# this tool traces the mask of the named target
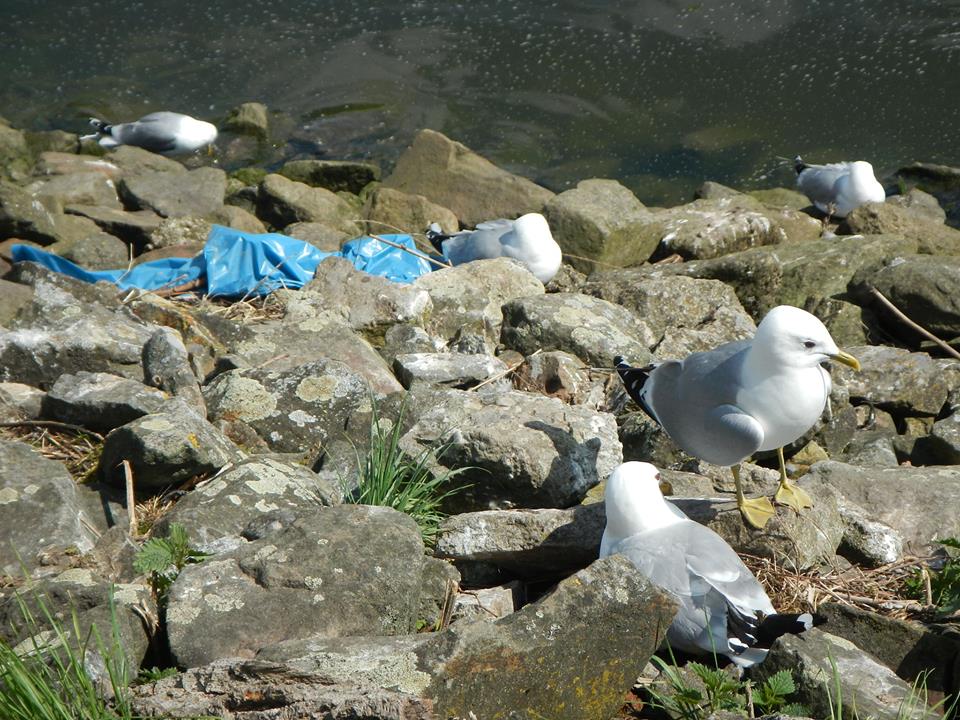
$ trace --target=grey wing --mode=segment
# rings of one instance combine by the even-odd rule
[[[644,397],[667,433],[685,451],[710,463],[733,466],[763,446],[763,431],[759,423],[735,405],[739,385],[740,371],[750,340],[726,344],[710,351],[693,354],[681,362],[671,362],[660,365],[651,374]]]
[[[459,233],[443,243],[443,251],[445,256],[452,264],[456,265],[480,259],[488,259],[500,257],[504,254],[502,237],[513,230],[513,222],[508,220],[495,220],[478,224],[477,230]]]
[[[148,115],[134,122],[114,126],[111,134],[121,143],[141,147],[150,151],[158,153],[168,152],[175,149],[181,117],[175,113],[163,112],[157,112]]]
[[[845,175],[849,174],[849,166],[845,163],[837,163],[833,164],[809,166],[801,172],[797,179],[797,186],[810,200],[819,206],[825,206],[836,201],[837,193],[836,185],[838,180]]]

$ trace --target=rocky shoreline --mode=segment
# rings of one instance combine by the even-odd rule
[[[744,193],[707,181],[690,204],[650,209],[615,180],[587,179],[559,195],[499,168],[439,133],[424,129],[385,178],[375,164],[297,159],[270,173],[252,166],[228,174],[197,156],[182,163],[129,147],[93,154],[68,133],[26,133],[0,123],[0,530],[0,638],[13,645],[26,639],[14,593],[35,588],[63,619],[75,608],[81,628],[111,626],[110,596],[129,668],[177,666],[180,673],[134,687],[134,709],[143,716],[236,718],[635,717],[622,708],[673,616],[673,603],[620,557],[595,560],[603,525],[602,482],[623,460],[647,460],[662,468],[681,507],[740,551],[796,572],[870,577],[877,568],[917,568],[941,539],[960,536],[960,364],[878,303],[873,288],[944,342],[960,339],[960,169],[915,163],[887,180],[888,202],[862,206],[825,235],[821,215],[790,188]],[[733,505],[728,472],[687,457],[626,397],[609,364],[617,353],[636,363],[677,357],[751,335],[766,311],[783,303],[814,312],[864,369],[834,368],[830,414],[787,452],[791,471],[816,502],[802,517],[783,508],[763,533],[747,529]],[[564,253],[565,265],[546,287],[518,262],[499,258],[435,271],[406,286],[364,274],[340,258],[325,259],[306,288],[233,303],[132,292],[83,283],[28,263],[10,264],[10,245],[31,242],[93,270],[198,253],[213,222],[248,232],[280,231],[328,251],[365,232],[422,232],[432,220],[447,230],[542,211]],[[780,640],[754,678],[789,667],[812,717],[829,715],[834,676],[859,717],[896,718],[920,671],[932,698],[960,692],[960,636],[949,622],[929,622],[920,602],[871,599],[866,579],[860,592],[812,592],[797,603],[818,606],[830,619],[822,628]],[[343,488],[354,486],[373,418],[401,423],[400,448],[412,457],[449,441],[433,470],[465,468],[432,548],[411,518],[392,509],[343,503]],[[133,566],[142,535],[131,538],[125,491],[129,479],[158,539],[180,525],[206,560],[184,566],[159,606],[148,577]],[[749,493],[771,492],[777,483],[773,457],[745,467]],[[69,468],[50,448],[78,435],[91,445],[84,461]],[[247,107],[227,144],[256,138],[260,114]]]

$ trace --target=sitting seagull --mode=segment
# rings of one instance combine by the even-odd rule
[[[204,146],[208,146],[213,143],[217,136],[217,128],[212,124],[183,114],[164,111],[149,114],[132,123],[110,124],[95,118],[90,118],[90,124],[97,130],[93,134],[82,136],[80,140],[96,140],[104,148],[113,148],[122,145],[138,146],[152,152],[168,156],[191,153]]]
[[[515,220],[500,219],[483,222],[477,225],[476,229],[449,234],[442,233],[438,225],[434,223],[427,232],[427,237],[437,250],[454,266],[475,260],[502,257],[514,258],[524,263],[544,285],[552,279],[560,267],[562,256],[561,249],[554,239],[544,216],[538,213],[529,213]]]
[[[885,202],[885,192],[882,185],[876,180],[872,165],[865,161],[845,162],[822,165],[805,164],[798,155],[794,160],[797,174],[797,186],[817,208],[829,215],[844,218],[853,210],[863,204],[870,202]]]
[[[618,466],[607,480],[605,492],[606,522],[599,557],[623,554],[656,585],[673,595],[680,607],[665,637],[672,648],[698,654],[713,653],[725,655],[740,667],[748,667],[764,660],[772,641],[786,633],[800,633],[823,621],[821,617],[810,614],[777,614],[762,586],[731,547],[714,531],[691,520],[674,505],[664,499],[659,486],[660,476],[655,466],[642,462],[627,462]]]
[[[739,477],[739,463],[758,451],[777,449],[781,466],[780,486],[774,499],[798,510],[812,504],[808,495],[787,480],[781,447],[795,441],[812,427],[824,411],[831,387],[830,375],[821,364],[831,359],[859,370],[859,362],[852,356],[839,350],[823,323],[810,313],[792,306],[778,306],[769,311],[760,323],[753,339],[727,343],[709,351],[694,353],[683,360],[671,360],[639,368],[630,367],[621,356],[613,361],[629,395],[684,451],[710,463],[731,466],[736,487],[737,504],[746,522],[761,529],[775,512],[768,498],[745,499]]]

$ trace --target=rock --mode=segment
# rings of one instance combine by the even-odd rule
[[[899,258],[870,277],[870,283],[909,317],[917,321],[928,330],[946,339],[952,339],[960,334],[960,299],[953,290],[960,281],[960,257],[949,257],[921,255],[910,255]],[[885,324],[889,330],[912,341],[916,340],[919,336],[905,328],[901,321],[884,314]]]
[[[81,371],[76,374],[64,373],[57,379],[43,400],[43,413],[45,417],[86,427],[97,432],[104,433],[150,413],[158,412],[166,402],[168,397],[164,392],[148,387],[134,380],[104,373]]]
[[[151,210],[164,217],[203,216],[216,211],[223,206],[226,186],[226,174],[218,168],[202,167],[185,173],[179,172],[153,172],[136,175],[124,175],[119,184],[119,191],[125,205],[132,210]]]
[[[596,268],[595,264],[581,258],[588,258],[601,263],[614,263],[619,266],[639,264],[647,260],[656,248],[660,238],[640,236],[641,229],[649,222],[652,215],[630,190],[614,180],[592,179],[579,182],[576,188],[566,191],[549,200],[543,210],[555,238],[564,252],[566,261],[579,270],[589,273]],[[568,253],[582,257],[569,257]]]
[[[446,342],[454,341],[458,335],[473,334],[483,337],[485,349],[492,351],[500,339],[502,318],[501,305],[511,300],[543,293],[543,286],[523,264],[511,259],[500,258],[491,260],[476,261],[452,268],[437,270],[422,276],[413,283],[414,287],[425,290],[429,293],[433,303],[433,311],[426,325],[428,332]]]
[[[450,233],[459,231],[459,222],[455,214],[446,208],[431,202],[423,196],[405,193],[388,187],[379,186],[368,195],[365,202],[363,214],[370,231],[377,233],[392,232],[422,233],[432,222],[438,223],[443,232]]]
[[[357,195],[370,183],[380,180],[380,169],[376,164],[365,162],[306,159],[286,162],[280,170],[280,174],[294,181],[317,187],[324,188],[332,192],[346,192]]]
[[[45,245],[59,241],[75,240],[97,232],[95,225],[86,219],[62,214],[57,203],[50,199],[42,201],[20,187],[0,183],[0,239],[12,237],[28,240],[32,240]]]
[[[609,279],[588,281],[583,292],[630,309],[647,324],[656,339],[656,355],[660,358],[680,358],[694,352],[712,349],[726,342],[751,338],[756,330],[754,322],[743,308],[732,288],[717,280],[703,280],[680,276],[658,277],[626,280],[626,276],[614,276]]]
[[[789,670],[793,675],[798,690],[790,699],[806,706],[813,717],[827,717],[841,706],[843,718],[871,717],[881,720],[924,718],[928,709],[922,703],[910,705],[911,687],[871,656],[847,640],[814,628],[799,635],[784,635],[774,645],[764,662],[751,668],[750,677],[759,683],[780,670]]]
[[[28,286],[6,280],[0,279],[0,328],[6,326],[14,319],[21,309],[31,302],[33,295],[33,290]]]
[[[212,226],[210,222],[202,218],[186,215],[163,219],[155,230],[151,233],[150,246],[155,249],[182,246],[189,246],[191,250],[197,246],[204,246]]]
[[[211,222],[249,233],[262,234],[267,232],[266,227],[256,216],[242,208],[231,205],[225,205],[206,216]]]
[[[514,612],[516,604],[515,597],[518,593],[520,583],[511,583],[510,585],[491,588],[484,588],[467,592],[458,593],[454,600],[452,615],[452,623],[461,620],[483,620],[490,621],[499,619],[507,616]]]
[[[283,228],[295,222],[319,222],[354,237],[359,231],[356,222],[358,218],[353,208],[345,201],[330,191],[323,188],[315,188],[288,179],[281,175],[271,174],[266,176],[259,186],[257,206],[257,216],[278,228]]]
[[[886,200],[887,204],[906,208],[917,214],[935,222],[944,223],[946,219],[946,213],[934,196],[917,188],[912,188],[904,194],[890,196]]]
[[[184,404],[170,404],[163,411],[146,415],[115,429],[105,438],[98,470],[107,482],[123,485],[124,476],[120,463],[126,459],[130,463],[136,488],[143,492],[163,489],[205,473],[212,473],[240,457],[238,449],[209,423]]]
[[[500,339],[507,347],[527,355],[539,350],[561,350],[572,353],[593,366],[609,367],[615,355],[625,355],[636,364],[645,365],[650,359],[648,348],[654,345],[656,338],[646,323],[629,310],[604,300],[581,294],[554,293],[547,295],[539,295],[508,301],[503,306],[503,322]]]
[[[396,323],[411,323],[422,325],[434,308],[428,291],[411,285],[398,283],[358,270],[346,258],[330,257],[319,264],[312,279],[298,293],[292,294],[287,305],[285,320],[292,322],[302,322],[326,313],[333,313],[352,328],[361,331],[373,344],[382,344],[384,332]]]
[[[106,155],[104,160],[120,168],[123,177],[156,173],[188,173],[187,168],[180,162],[132,145],[121,145]]]
[[[850,213],[840,227],[840,231],[847,234],[878,235],[882,234],[897,235],[916,242],[920,253],[938,255],[960,255],[960,231],[942,224],[942,223],[910,208],[888,203],[868,203],[857,208]]]
[[[451,605],[457,596],[461,578],[457,568],[447,560],[439,559],[428,555],[425,559],[425,563],[422,577],[417,624],[418,631],[432,631],[445,626],[451,619]]]
[[[71,240],[60,241],[53,244],[46,249],[57,254],[86,269],[93,270],[106,270],[124,268],[129,264],[129,248],[122,240],[109,234],[91,228],[92,234]]]
[[[868,512],[841,498],[839,502],[839,508],[844,524],[843,538],[838,548],[838,554],[851,561],[867,567],[875,567],[899,561],[903,556],[903,539],[897,531],[885,524],[870,519]]]
[[[907,350],[886,346],[861,346],[845,348],[861,362],[861,371],[857,372],[838,366],[831,371],[834,382],[845,386],[849,391],[851,401],[856,404],[865,402],[895,414],[937,416],[947,399],[948,386],[942,370],[937,362],[925,353],[912,353]]]
[[[40,131],[28,131],[25,134],[30,151],[35,156],[45,152],[52,152],[75,153],[80,151],[79,135],[60,130]]]
[[[152,233],[158,228],[161,222],[161,217],[152,211],[147,210],[132,212],[127,212],[107,207],[74,205],[66,207],[66,212],[88,218],[108,234],[118,237],[134,247],[136,253],[143,252],[151,242]]]
[[[83,553],[93,549],[94,534],[84,522],[87,518],[80,508],[77,485],[62,463],[45,458],[37,451],[25,443],[0,438],[0,574],[19,576],[24,568],[30,570],[38,565],[38,553],[65,551]]]
[[[451,443],[438,461],[448,468],[468,468],[453,481],[459,486],[470,485],[450,499],[450,511],[517,507],[567,507],[580,501],[588,490],[621,462],[621,450],[612,416],[579,406],[566,405],[558,400],[519,392],[441,390],[425,385],[416,385],[408,398],[417,421],[401,440],[400,447],[414,457],[438,440]]]
[[[234,370],[219,375],[203,390],[211,420],[241,421],[254,430],[274,451],[299,453],[316,452],[320,447],[341,434],[350,416],[362,408],[369,408],[369,389],[365,379],[349,366],[336,360],[318,359],[284,370],[263,369]]]
[[[896,452],[896,443],[897,435],[895,431],[862,431],[857,433],[840,457],[834,458],[851,465],[875,467],[898,467],[899,461]]]
[[[955,510],[960,498],[960,478],[954,467],[931,467],[915,468],[907,467],[885,468],[856,467],[833,461],[814,464],[803,483],[814,487],[825,485],[833,488],[845,500],[869,512],[869,519],[889,526],[901,535],[906,551],[920,552],[936,539],[959,536],[960,526]]]
[[[467,389],[506,372],[507,366],[499,359],[481,354],[446,353],[418,353],[398,355],[394,360],[394,372],[405,388],[409,388],[416,382],[432,383],[460,389]]]
[[[14,179],[19,179],[27,174],[30,164],[30,153],[24,132],[11,127],[4,121],[0,120],[0,171],[4,176]]]
[[[442,523],[434,552],[436,556],[452,559],[456,564],[481,562],[494,565],[516,578],[535,580],[566,574],[587,566],[596,559],[605,523],[604,508],[602,502],[565,509],[524,509],[469,512],[450,516]]]
[[[604,403],[603,381],[596,379],[584,362],[575,356],[562,351],[548,351],[529,356],[518,370],[515,376],[517,386],[522,389],[557,398],[567,403],[590,406],[598,410]]]
[[[192,369],[189,355],[180,333],[172,328],[164,327],[157,329],[143,347],[142,358],[145,382],[150,385],[179,398],[206,417],[206,407],[197,378]]]
[[[412,145],[399,157],[393,172],[384,182],[384,186],[408,193],[422,195],[431,201],[449,209],[467,226],[474,226],[483,221],[504,217],[514,218],[529,212],[539,212],[554,194],[524,178],[512,174],[499,168],[462,145],[433,130],[424,129],[416,136]]]
[[[322,223],[316,222],[297,222],[284,227],[284,234],[307,242],[323,252],[336,252],[340,250],[344,242],[351,239],[352,235]]]
[[[420,585],[425,562],[420,534],[412,518],[385,507],[341,505],[303,516],[285,529],[233,551],[184,568],[169,592],[167,623],[171,651],[178,666],[196,667],[221,658],[251,657],[261,648],[290,638],[317,635],[330,638],[364,634],[395,635],[414,631]]]
[[[265,139],[269,133],[269,122],[266,105],[258,102],[246,102],[231,110],[223,125],[224,129],[230,130],[237,133],[253,135]]]
[[[911,187],[915,186],[933,195],[947,214],[947,223],[956,228],[960,223],[960,168],[928,163],[915,162],[910,166],[900,168],[895,174],[895,180],[902,181]]]
[[[925,448],[926,453],[936,464],[953,465],[960,465],[960,411],[956,411],[949,416],[934,423]]]
[[[0,421],[10,421],[24,419],[40,419],[42,399],[46,395],[43,391],[28,385],[18,383],[0,382]]]
[[[399,323],[387,329],[384,335],[384,344],[378,351],[391,365],[396,356],[403,354],[424,353],[434,353],[442,350],[443,343],[435,340],[420,326],[404,323]]]
[[[40,176],[68,175],[74,173],[85,174],[95,172],[107,178],[114,180],[118,179],[121,174],[120,168],[112,163],[101,158],[88,155],[81,155],[66,152],[47,151],[40,153],[34,168],[34,174]]]
[[[734,197],[743,194],[737,190],[713,181],[705,181],[694,193],[694,199],[716,199]]]
[[[201,483],[177,503],[170,512],[161,518],[153,529],[153,536],[164,536],[173,522],[185,526],[193,544],[210,552],[218,547],[218,542],[226,538],[239,538],[246,528],[260,519],[274,516],[278,513],[290,513],[289,525],[298,517],[316,513],[321,507],[336,504],[340,499],[340,489],[327,477],[323,477],[303,466],[269,457],[253,456],[225,469],[215,477]]]
[[[769,207],[785,207],[799,211],[810,206],[810,202],[806,195],[795,189],[785,188],[769,188],[749,191],[745,194],[760,201]]]
[[[121,209],[114,180],[107,175],[96,170],[90,170],[83,172],[77,172],[48,176],[33,182],[25,189],[36,197],[49,200],[60,206],[76,204],[101,206]]]

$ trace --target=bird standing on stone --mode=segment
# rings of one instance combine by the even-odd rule
[[[769,311],[760,323],[753,339],[727,343],[709,351],[695,353],[682,360],[671,360],[639,368],[630,367],[621,356],[613,361],[629,395],[684,451],[710,463],[730,466],[735,480],[737,504],[746,522],[759,529],[776,513],[768,498],[745,499],[740,481],[738,464],[758,451],[777,450],[780,461],[780,484],[774,500],[799,510],[812,504],[808,494],[787,480],[781,449],[807,432],[822,414],[831,389],[830,375],[821,364],[831,359],[859,370],[859,361],[839,349],[820,320],[795,306],[778,306]]]
[[[725,655],[740,667],[748,667],[764,660],[772,642],[782,634],[803,632],[823,620],[811,614],[777,614],[762,586],[729,545],[712,530],[689,519],[679,508],[665,500],[661,492],[659,471],[650,463],[628,462],[618,466],[607,480],[605,492],[606,523],[599,557],[623,554],[656,585],[668,592],[678,601],[679,610],[665,637],[672,648],[699,654],[714,653]]]
[[[219,133],[213,124],[183,114],[164,111],[149,114],[134,122],[115,124],[110,124],[96,118],[90,118],[90,124],[97,130],[93,134],[82,136],[80,140],[96,140],[101,146],[109,149],[122,145],[132,145],[166,156],[188,154],[213,143]]]
[[[816,207],[828,215],[844,218],[854,209],[865,203],[885,201],[885,191],[875,177],[872,165],[865,161],[844,162],[822,165],[805,164],[801,157],[797,156],[794,161],[797,174],[797,186],[810,200]]]
[[[561,249],[554,239],[544,216],[538,213],[528,213],[515,220],[501,219],[488,221],[478,224],[475,230],[467,230],[451,234],[443,234],[438,225],[432,224],[426,235],[436,249],[454,266],[475,260],[508,257],[521,261],[544,284],[550,281],[558,271],[562,260]]]

